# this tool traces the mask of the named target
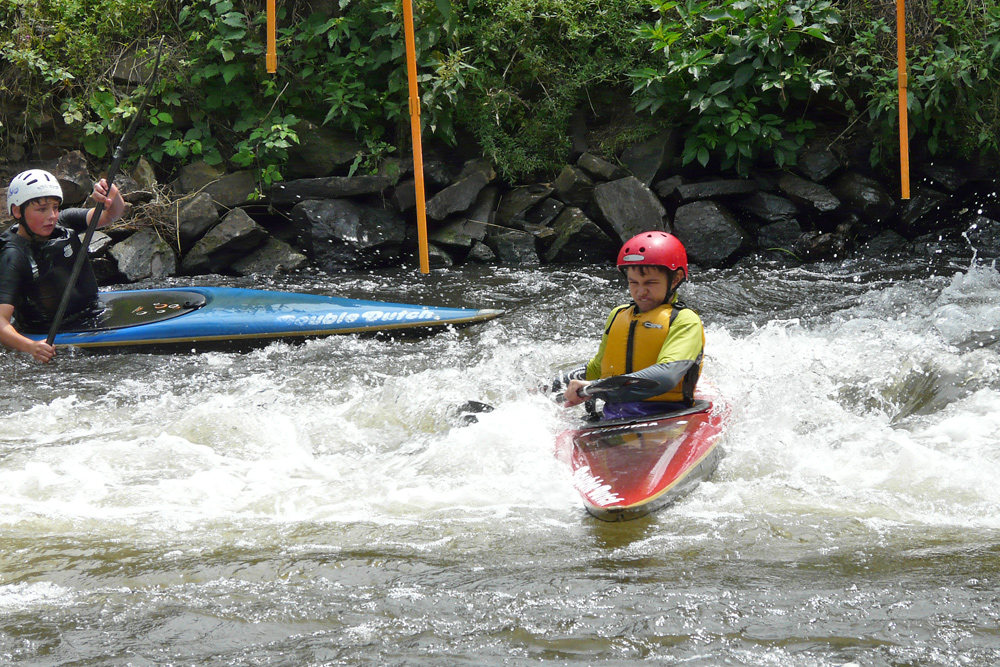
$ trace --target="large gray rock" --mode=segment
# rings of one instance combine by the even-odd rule
[[[270,200],[273,205],[294,205],[311,200],[338,199],[357,196],[379,194],[387,187],[388,181],[382,176],[357,176],[353,177],[333,177],[300,179],[283,182],[272,186],[270,193]]]
[[[110,249],[114,243],[110,236],[100,231],[95,231],[91,239],[88,249],[88,256],[92,258],[104,256]],[[81,242],[85,234],[80,234]]]
[[[856,172],[849,172],[838,178],[832,189],[834,194],[864,221],[872,223],[889,224],[895,217],[895,202],[882,185],[875,180]]]
[[[21,143],[24,135],[18,137],[13,139],[6,144],[0,153],[0,158],[9,163],[19,163],[25,160],[27,153],[24,143]]]
[[[912,237],[937,229],[942,222],[942,212],[950,197],[946,194],[930,188],[917,186],[911,189],[911,198],[902,202],[899,212],[899,220],[902,231]]]
[[[576,166],[570,165],[563,168],[554,183],[554,190],[559,199],[567,205],[580,207],[584,206],[590,201],[594,188],[594,182],[583,170]]]
[[[526,221],[527,213],[535,205],[549,197],[553,190],[551,186],[544,184],[533,184],[520,187],[516,187],[502,195],[495,217],[496,224],[504,226],[517,226],[512,224],[515,220],[522,224]]]
[[[619,243],[613,240],[595,223],[588,218],[581,209],[567,206],[553,222],[553,229],[558,233],[545,252],[546,261],[552,263],[603,263],[615,258]]]
[[[411,161],[396,161],[388,164],[379,170],[379,175],[386,179],[386,187],[392,186],[391,200],[399,211],[404,212],[414,208],[416,203],[416,185]],[[452,175],[447,165],[438,161],[424,162],[424,196],[425,206],[428,197],[428,193],[446,187],[451,184]]]
[[[758,187],[755,181],[744,179],[718,179],[707,181],[681,184],[676,187],[676,195],[683,203],[698,200],[740,195],[748,195],[757,191]]]
[[[676,154],[677,139],[675,130],[671,129],[663,132],[652,138],[634,145],[623,151],[620,157],[620,161],[631,174],[647,186],[651,185],[661,169],[670,165]]]
[[[111,76],[116,82],[128,84],[132,86],[140,86],[149,81],[155,63],[143,49],[142,45],[137,44],[128,48],[126,52],[119,54],[114,61],[111,71]]]
[[[929,178],[936,184],[950,193],[955,193],[973,180],[970,176],[970,168],[966,165],[962,166],[944,163],[939,161],[932,161],[916,165],[920,172]]]
[[[304,232],[308,253],[319,267],[327,271],[345,268],[367,268],[399,265],[401,258],[401,249],[406,237],[406,223],[395,213],[380,207],[362,205],[348,200],[339,200],[306,201],[295,206],[291,212],[292,219]]]
[[[229,209],[246,204],[249,199],[257,190],[257,180],[250,170],[238,171],[228,174],[213,166],[204,162],[195,162],[181,168],[173,187],[181,194],[189,194],[197,192],[207,192],[221,209]]]
[[[617,235],[616,241],[620,244],[637,234],[645,231],[664,230],[666,211],[660,202],[647,186],[634,177],[630,177],[600,184],[594,188],[593,201],[601,217],[609,229]]]
[[[541,264],[537,253],[535,237],[531,233],[513,230],[509,230],[488,236],[485,242],[494,253],[499,263],[510,265],[525,265],[529,266]]]
[[[301,118],[294,128],[299,141],[288,149],[288,159],[285,169],[285,175],[290,178],[317,177],[326,177],[337,169],[351,164],[363,149],[360,143],[355,140],[352,134],[338,131],[316,124]]]
[[[592,154],[593,153],[584,152],[577,161],[577,165],[596,181],[607,181],[620,179],[629,175],[628,171],[619,165],[614,164]]]
[[[236,274],[241,276],[256,275],[272,276],[299,270],[307,266],[308,260],[306,256],[296,251],[287,243],[269,236],[264,244],[246,256],[232,263],[231,268]]]
[[[177,269],[177,258],[173,248],[152,229],[147,228],[139,231],[111,247],[109,252],[117,262],[118,272],[131,282],[147,279],[158,280],[175,274]]]
[[[840,161],[825,144],[807,146],[798,157],[797,170],[809,180],[818,183],[824,181],[842,169],[843,165]]]
[[[676,210],[673,231],[685,246],[690,261],[700,266],[711,268],[723,267],[734,261],[747,243],[748,235],[738,223],[734,215],[722,204],[707,200],[682,205]]]
[[[63,206],[67,207],[83,204],[94,189],[94,179],[90,176],[86,158],[80,151],[73,151],[60,158],[54,170],[54,174],[58,180],[63,192]]]
[[[561,201],[551,197],[542,201],[527,212],[526,219],[527,223],[533,225],[548,225],[561,213],[565,206]]]
[[[443,189],[426,202],[426,213],[428,217],[437,220],[443,220],[448,216],[454,213],[467,210],[476,200],[479,194],[496,176],[495,172],[489,164],[482,161],[476,161],[468,165],[456,182]]]
[[[735,206],[769,223],[792,220],[798,215],[799,209],[794,203],[783,197],[766,192],[759,192],[736,202]]]
[[[432,243],[428,243],[428,263],[431,268],[449,268],[455,264],[455,260],[448,251]]]
[[[861,246],[858,251],[863,256],[883,259],[908,254],[910,247],[909,243],[905,237],[894,231],[890,230],[884,230]]]
[[[443,248],[458,248],[471,249],[475,241],[481,241],[485,239],[487,229],[485,224],[464,218],[459,218],[448,222],[436,229],[429,232],[428,237],[430,241]]]
[[[969,244],[975,249],[977,258],[993,260],[1000,257],[1000,222],[985,216],[972,213],[968,219],[966,231],[964,235],[968,240]]]
[[[961,258],[965,259],[973,256],[974,250],[969,245],[968,241],[963,238],[959,239],[946,237],[939,233],[935,232],[915,239],[913,243],[913,253],[919,256],[925,256],[934,260]]]
[[[790,250],[795,247],[803,231],[798,222],[793,219],[775,221],[761,227],[758,233],[758,244],[761,249],[768,250]]]
[[[241,259],[258,247],[267,239],[268,233],[241,209],[234,209],[198,241],[184,257],[181,263],[181,270],[189,274],[218,273],[228,270],[233,263]]]
[[[223,175],[214,181],[207,184],[203,187],[203,191],[211,195],[217,206],[222,209],[229,210],[248,203],[257,191],[257,183],[253,171],[244,170]]]
[[[215,182],[224,175],[223,171],[204,162],[196,162],[184,166],[180,170],[174,185],[176,191],[182,194],[186,194],[202,190],[210,184]]]
[[[494,186],[488,186],[480,192],[472,206],[466,211],[449,217],[443,224],[429,232],[429,240],[437,244],[446,250],[453,249],[461,249],[468,250],[477,242],[483,241],[492,222],[495,210],[500,196],[498,188]]]
[[[824,259],[842,259],[846,253],[846,242],[842,235],[836,233],[816,231],[811,231],[801,235],[796,245],[795,250],[801,257],[812,261]]]
[[[439,189],[445,187],[451,183],[454,177],[454,172],[447,163],[439,160],[428,160],[423,163],[424,182],[427,187]],[[408,172],[412,174],[413,170],[412,162],[410,162]]]
[[[672,197],[677,194],[679,187],[685,183],[685,179],[679,175],[675,175],[659,181],[652,186],[658,196],[662,199],[666,199]]]
[[[541,225],[534,225],[530,223],[525,223],[524,227],[524,231],[531,233],[535,238],[536,242],[535,246],[539,253],[540,258],[544,253],[555,240],[557,236],[557,231],[552,227]]]
[[[132,172],[132,177],[136,182],[138,187],[144,190],[151,190],[155,188],[158,183],[153,166],[143,155],[138,160]]]
[[[495,217],[498,204],[501,196],[499,188],[493,185],[489,185],[480,192],[471,208],[454,218],[463,219],[489,226],[495,224]]]
[[[220,220],[218,210],[211,195],[205,192],[198,192],[173,202],[166,212],[169,220],[176,223],[181,242],[184,247],[188,247],[200,238]]]
[[[827,188],[789,173],[783,173],[778,182],[778,187],[783,192],[794,202],[809,209],[821,212],[831,212],[840,207],[841,201]]]
[[[466,261],[480,264],[492,264],[496,262],[496,254],[483,242],[475,242],[467,255]]]
[[[399,182],[393,187],[390,199],[398,211],[405,212],[415,208],[416,204],[416,184],[414,179],[410,178]]]

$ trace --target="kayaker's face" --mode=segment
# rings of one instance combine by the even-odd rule
[[[658,267],[651,267],[634,266],[626,268],[626,274],[630,294],[640,312],[647,312],[665,303],[670,286],[671,277],[665,270]]]
[[[54,230],[58,220],[60,208],[60,200],[54,197],[45,197],[28,202],[23,207],[13,206],[12,210],[13,214],[36,235],[44,237],[50,236]]]

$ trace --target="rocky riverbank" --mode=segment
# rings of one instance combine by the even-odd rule
[[[1000,258],[1000,207],[995,188],[996,172],[988,167],[915,160],[911,199],[901,200],[896,186],[874,176],[821,143],[804,149],[795,168],[755,172],[750,179],[740,179],[679,167],[676,136],[668,132],[612,156],[600,156],[582,149],[552,182],[505,185],[488,162],[479,158],[458,165],[431,158],[424,164],[431,267],[445,267],[470,262],[519,265],[612,263],[622,241],[643,230],[670,230],[686,244],[692,264],[704,268],[723,267],[764,255],[791,263],[864,255],[901,255]],[[389,160],[377,175],[346,176],[349,152],[338,162],[336,150],[305,143],[289,167],[293,178],[261,193],[250,171],[226,173],[201,162],[184,167],[172,183],[158,183],[148,162],[140,160],[132,173],[116,178],[129,206],[123,221],[95,235],[90,250],[102,284],[112,284],[194,274],[272,275],[313,266],[322,270],[371,269],[417,263],[416,191],[410,161]],[[72,152],[46,164],[8,165],[7,177],[28,166],[47,168],[60,178],[68,206],[84,205],[95,180],[82,153]]]

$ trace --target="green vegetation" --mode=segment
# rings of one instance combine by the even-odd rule
[[[460,124],[475,136],[483,150],[497,162],[502,172],[515,175],[550,173],[563,165],[570,148],[570,127],[573,114],[580,108],[592,114],[606,108],[629,109],[627,74],[641,64],[645,48],[634,40],[634,29],[645,17],[643,3],[636,0],[603,1],[585,0],[485,0],[469,2],[460,22],[457,36],[462,52],[470,54],[465,94],[456,111]]]
[[[744,173],[764,154],[772,154],[778,166],[791,165],[815,124],[807,118],[806,102],[834,85],[834,74],[809,55],[817,52],[816,43],[833,42],[830,33],[841,21],[831,1],[739,0],[680,2],[668,1],[651,3],[661,17],[653,24],[640,28],[640,34],[654,52],[662,54],[662,62],[634,72],[640,109],[676,108],[690,126],[682,155],[685,163],[696,160],[706,167],[713,154],[721,154],[721,167]]]
[[[961,156],[997,152],[1000,133],[1000,4],[994,0],[972,3],[961,0],[931,0],[927,3],[907,3],[908,114],[911,128],[933,153],[952,150]],[[872,156],[873,165],[894,160],[898,154],[898,111],[895,22],[894,5],[878,4],[852,0],[844,11],[845,22],[853,27],[833,55],[840,60],[838,69],[840,89],[834,97],[850,116],[871,125],[879,139]]]
[[[835,131],[867,125],[877,138],[871,158],[874,166],[892,166],[897,140],[895,3],[871,0],[414,0],[424,139],[467,150],[474,143],[509,180],[551,176],[568,160],[574,118],[587,118],[591,142],[610,152],[667,124],[679,127],[684,137],[683,161],[746,174],[756,164],[790,165],[821,123]],[[304,120],[354,134],[362,146],[352,169],[370,171],[390,152],[409,152],[408,103],[401,7],[397,0],[291,0],[279,3],[278,74],[265,72],[265,0],[5,0],[0,11],[0,155],[40,139],[84,150],[104,160],[141,100],[156,42],[166,35],[164,62],[137,139],[137,149],[167,172],[192,160],[256,170],[264,186],[278,179]],[[908,6],[910,130],[933,152],[975,154],[1000,151],[1000,1],[933,0]]]

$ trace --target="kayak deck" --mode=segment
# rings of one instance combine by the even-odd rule
[[[588,513],[603,521],[619,521],[639,518],[673,503],[713,473],[721,456],[722,427],[727,414],[725,406],[699,399],[691,409],[654,418],[603,421],[590,426],[563,432],[557,440],[556,456],[571,469],[573,485],[580,494]]]
[[[297,340],[341,334],[410,332],[423,333],[487,321],[502,314],[501,310],[456,308],[357,300],[322,295],[222,287],[187,287],[160,289],[111,291],[98,294],[104,311],[81,326],[65,326],[55,338],[54,345],[87,348],[108,348],[142,346],[168,347],[178,345],[261,345],[276,340]],[[25,334],[34,339],[44,339],[45,333]]]

